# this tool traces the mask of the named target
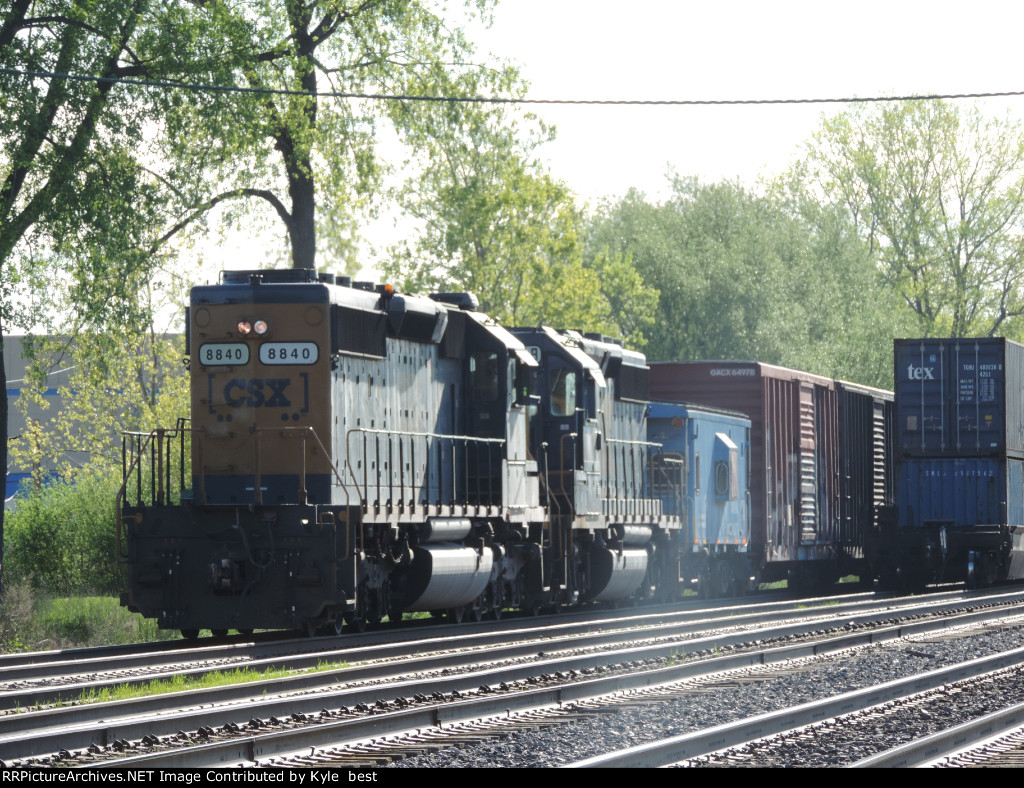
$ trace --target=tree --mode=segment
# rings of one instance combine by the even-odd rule
[[[455,102],[443,105],[403,103],[392,108],[394,122],[422,166],[408,160],[405,164],[411,173],[397,193],[398,202],[421,229],[419,236],[397,244],[383,270],[410,291],[462,290],[476,294],[482,309],[504,325],[552,325],[620,336],[636,348],[645,342],[643,331],[652,321],[656,294],[646,290],[628,261],[608,254],[583,258],[585,221],[569,189],[552,178],[533,157],[535,149],[554,134],[532,115],[521,115],[513,109]],[[519,96],[525,89],[515,70],[479,71],[453,77],[439,67],[421,77],[416,89],[427,93],[460,96],[501,93]]]
[[[145,0],[15,0],[0,18],[0,137],[6,141],[0,149],[0,285],[4,288],[0,302],[0,349],[4,332],[12,325],[29,325],[35,319],[32,310],[17,312],[14,308],[26,280],[38,288],[59,279],[79,286],[83,321],[115,320],[134,308],[132,288],[138,281],[145,259],[140,241],[156,210],[143,168],[131,154],[141,143],[145,113],[125,110],[125,93],[111,81],[138,73],[140,24],[150,4]],[[6,479],[7,461],[6,396],[0,409],[0,469]],[[0,360],[0,381],[6,391],[6,372]],[[84,76],[82,81],[47,74]],[[0,542],[3,536],[3,515],[0,509]],[[47,300],[34,291],[43,305]],[[110,111],[119,102],[121,111]]]
[[[163,93],[164,155],[176,164],[167,175],[180,198],[180,221],[168,231],[174,233],[203,218],[215,206],[227,207],[230,219],[252,221],[255,207],[267,208],[287,231],[291,267],[314,269],[318,253],[330,255],[328,265],[351,265],[356,223],[352,218],[369,208],[380,185],[383,166],[377,152],[377,125],[387,117],[387,102],[320,96],[324,91],[347,95],[415,93],[418,73],[434,68],[469,72],[479,67],[467,60],[471,48],[459,29],[450,29],[426,0],[261,0],[257,4],[225,1],[202,5],[198,15],[217,24],[195,28],[188,48],[227,53],[226,62],[208,58],[191,70],[190,78],[237,91],[174,91]],[[466,5],[486,12],[493,0],[466,0]]]
[[[1019,123],[984,118],[977,109],[963,110],[944,100],[891,103],[879,108],[864,108],[824,120],[808,151],[808,167],[829,200],[850,213],[889,285],[918,317],[917,331],[927,336],[1022,335],[1024,308],[1024,141]]]
[[[891,321],[872,265],[848,221],[804,198],[792,184],[781,183],[759,196],[734,183],[702,184],[694,178],[674,178],[672,198],[655,206],[633,191],[617,204],[606,206],[594,222],[588,245],[630,256],[647,286],[660,293],[657,318],[650,336],[649,355],[656,360],[749,358],[877,385],[892,378],[880,336],[891,336]]]
[[[167,243],[189,229],[202,229],[213,207],[257,203],[270,206],[287,229],[293,266],[315,266],[318,209],[328,212],[320,238],[333,242],[340,255],[352,255],[352,216],[377,185],[380,166],[374,148],[374,124],[383,112],[372,103],[341,99],[321,100],[313,91],[399,93],[411,73],[439,59],[469,71],[477,66],[460,62],[467,43],[420,0],[209,0],[15,0],[0,15],[0,174],[0,338],[13,320],[30,326],[35,316],[14,313],[12,293],[30,275],[38,285],[71,284],[75,289],[73,314],[78,328],[136,324],[142,294]],[[6,475],[6,403],[3,399],[0,469]],[[143,89],[124,80],[147,80],[161,85]],[[484,13],[492,0],[467,0]]]

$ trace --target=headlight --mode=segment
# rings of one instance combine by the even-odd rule
[[[250,323],[246,321],[240,321],[237,326],[239,334],[243,335],[247,335],[251,332],[252,328]]]
[[[268,325],[265,321],[261,320],[257,320],[253,326],[255,333],[259,335],[263,335],[267,333],[268,329]]]

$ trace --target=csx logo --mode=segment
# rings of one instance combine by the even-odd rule
[[[908,379],[913,380],[934,380],[934,368],[924,367],[916,367],[911,364],[908,367]]]
[[[291,383],[291,379],[232,379],[227,382],[224,389],[224,400],[226,405],[233,408],[244,407],[291,407],[291,402],[285,395],[285,391]]]

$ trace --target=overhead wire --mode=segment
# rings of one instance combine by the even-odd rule
[[[167,88],[200,92],[295,96],[344,99],[417,102],[537,105],[644,106],[729,106],[774,105],[842,104],[940,100],[1004,98],[1024,96],[1024,91],[911,94],[890,96],[753,99],[596,99],[534,98],[487,96],[452,96],[350,92],[340,91],[309,91],[284,88],[266,88],[171,81],[102,77],[10,68],[2,67],[0,73],[15,76],[123,85],[150,88]]]

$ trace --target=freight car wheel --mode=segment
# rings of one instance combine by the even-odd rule
[[[449,622],[456,624],[462,623],[466,607],[450,608],[447,614]]]
[[[360,633],[366,630],[367,622],[365,618],[352,614],[348,614],[344,616],[344,626],[348,628],[348,630],[354,633]]]
[[[180,632],[184,639],[194,641],[198,639],[199,635],[199,629],[181,629]]]
[[[237,630],[240,635],[248,637],[254,634],[254,629],[250,629],[241,629]]]

